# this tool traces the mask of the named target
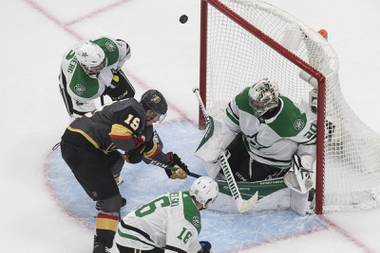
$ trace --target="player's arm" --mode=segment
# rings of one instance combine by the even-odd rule
[[[181,158],[177,154],[172,152],[164,153],[161,149],[158,144],[153,141],[153,128],[148,128],[150,133],[145,133],[146,139],[144,145],[133,150],[126,152],[125,156],[125,160],[131,163],[136,163],[141,162],[145,157],[145,161],[149,164],[155,165],[164,168],[166,173],[169,178],[174,179],[182,179],[186,178],[189,172],[186,164],[182,162]]]
[[[130,47],[128,43],[121,39],[115,39],[114,41],[116,45],[118,48],[119,53],[118,64],[118,68],[121,69],[124,64],[131,56],[131,51]]]
[[[225,116],[224,120],[225,124],[227,127],[226,132],[227,130],[229,131],[225,133],[228,134],[228,137],[231,136],[235,137],[241,130],[240,129],[240,111],[238,107],[236,102],[236,98],[231,101],[228,104],[225,111]]]
[[[240,130],[239,123],[239,111],[234,98],[228,105],[225,110],[223,121],[221,121],[215,118],[211,117],[210,122],[213,123],[209,126],[213,128],[212,131],[206,131],[204,136],[201,141],[195,153],[196,156],[209,163],[215,164],[218,159],[235,137]],[[213,177],[217,174],[220,168],[219,166],[212,166],[216,168],[212,172],[208,171],[209,175]]]
[[[307,193],[313,188],[314,184],[313,179],[314,165],[316,154],[316,148],[315,141],[311,140],[308,143],[299,144],[296,154],[293,157],[293,161],[291,170],[287,172],[284,178],[285,184],[291,189],[301,193]]]
[[[118,101],[123,99],[128,98],[134,97],[135,93],[135,90],[133,86],[128,79],[124,72],[120,69],[117,70],[113,72],[113,77],[110,86],[106,87],[104,94],[109,96],[113,101]]]
[[[96,78],[92,78],[85,73],[74,56],[75,56],[74,50],[70,50],[63,58],[61,66],[61,73],[59,77],[60,83],[60,87],[62,95],[70,116],[77,117],[83,116],[85,113],[93,111],[96,109],[94,102],[92,101],[93,97],[98,96],[98,91],[99,83]]]
[[[316,144],[314,143],[307,143],[305,144],[300,144],[297,150],[297,154],[300,158],[301,159],[302,167],[310,171],[313,171],[313,166],[316,156]]]
[[[138,137],[134,135],[131,129],[134,125],[130,125],[130,127],[117,125],[113,126],[114,132],[112,137],[113,141],[117,147],[122,149],[126,151],[124,157],[125,160],[130,163],[137,163],[141,162],[144,158],[147,163],[158,166],[164,168],[166,173],[169,178],[174,179],[182,179],[186,178],[189,171],[186,164],[182,162],[182,161],[178,155],[172,152],[164,153],[161,149],[158,144],[153,141],[153,127],[146,127],[144,132],[143,139]],[[124,144],[124,149],[120,147]]]
[[[124,64],[131,56],[131,51],[129,45],[124,40],[120,39],[116,39],[111,41],[116,45],[118,53],[117,68],[113,72],[113,77],[110,85],[105,90],[104,94],[109,96],[113,101],[118,101],[123,99],[128,98],[134,97],[135,93],[135,89],[125,74],[121,69]]]

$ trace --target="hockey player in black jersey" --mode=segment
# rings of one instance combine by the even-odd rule
[[[111,248],[119,217],[120,208],[126,204],[126,200],[121,196],[116,182],[113,175],[118,174],[121,170],[125,161],[132,163],[138,163],[144,158],[164,167],[169,178],[176,179],[182,179],[186,178],[188,171],[187,167],[175,153],[163,153],[157,143],[153,141],[153,124],[163,119],[167,111],[167,103],[162,94],[156,90],[149,90],[142,95],[140,102],[132,98],[116,102],[92,113],[88,113],[84,117],[75,119],[66,130],[62,137],[61,146],[62,157],[70,168],[78,181],[91,199],[95,200],[98,213],[96,219],[96,232],[93,253],[106,252]]]

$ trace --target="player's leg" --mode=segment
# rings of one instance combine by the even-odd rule
[[[229,145],[227,148],[229,154],[228,161],[231,168],[236,181],[249,181],[251,176],[250,174],[249,167],[249,155],[246,149],[242,139],[242,135],[240,132],[235,138]]]
[[[121,175],[121,171],[125,162],[126,161],[122,158],[122,154],[121,153],[117,151],[113,151],[108,154],[109,159],[107,160],[109,161],[107,167],[110,168],[111,171],[114,179],[118,186],[119,185],[123,182]]]
[[[95,201],[97,201],[96,206],[98,213],[96,219],[96,234],[94,244],[94,252],[104,252],[106,246],[111,249],[119,218],[120,208],[127,202],[121,196],[118,188],[109,167],[107,167],[110,163],[110,157],[106,156],[100,151],[96,149],[80,135],[75,133],[69,133],[64,135],[61,145],[62,156],[71,169],[76,178],[88,195]]]

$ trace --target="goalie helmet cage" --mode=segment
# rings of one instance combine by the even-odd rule
[[[289,14],[272,5],[261,1],[249,0],[201,0],[200,80],[200,95],[210,115],[220,119],[229,101],[245,87],[262,78],[267,77],[277,82],[280,88],[280,93],[289,97],[299,105],[303,101],[309,101],[309,91],[318,86],[317,117],[316,186],[316,214],[358,208],[363,209],[378,206],[380,199],[380,137],[361,122],[345,101],[340,90],[338,74],[338,60],[336,54],[327,41],[320,34]],[[200,112],[199,115],[199,127],[204,128],[205,124]],[[301,78],[301,74],[315,81],[313,85]]]

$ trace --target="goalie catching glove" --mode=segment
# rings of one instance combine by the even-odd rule
[[[206,241],[201,241],[199,242],[201,246],[201,250],[198,251],[198,253],[210,253],[212,247],[210,242]]]
[[[172,152],[167,153],[167,155],[169,159],[168,167],[165,170],[169,178],[174,179],[185,179],[187,176],[189,172],[189,171],[186,164],[182,162],[178,155]]]
[[[306,168],[302,166],[301,159],[298,155],[294,155],[292,168],[285,174],[284,178],[284,182],[287,187],[293,190],[302,194],[309,192],[313,187],[314,184],[311,175],[313,172],[313,170]]]

